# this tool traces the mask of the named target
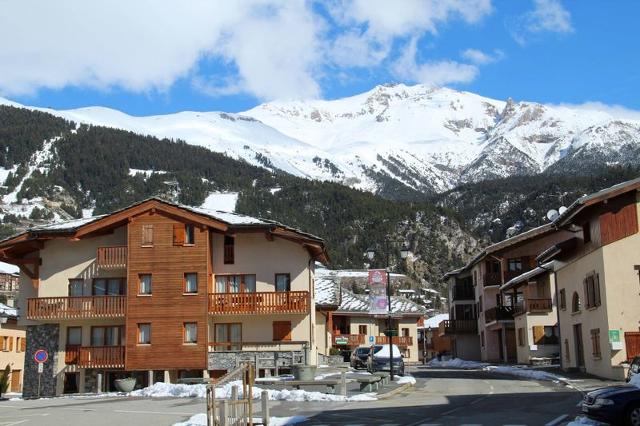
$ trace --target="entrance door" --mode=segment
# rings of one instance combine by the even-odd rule
[[[63,393],[67,394],[70,393],[79,393],[79,373],[64,373],[64,384]]]
[[[20,392],[21,390],[20,375],[21,377],[21,370],[13,370],[11,373],[11,384],[10,391],[13,392]]]
[[[576,324],[573,326],[574,330],[574,337],[576,349],[576,363],[578,368],[584,368],[585,363],[584,362],[584,352],[582,334],[581,324]]]
[[[515,329],[505,329],[506,339],[507,359],[508,363],[517,360],[517,350],[515,333]]]

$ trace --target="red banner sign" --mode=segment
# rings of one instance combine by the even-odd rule
[[[370,306],[369,313],[374,314],[388,314],[387,282],[387,272],[382,269],[377,269],[375,270],[369,270],[368,280],[369,284]]]

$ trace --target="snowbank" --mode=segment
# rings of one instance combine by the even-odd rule
[[[302,416],[294,416],[290,417],[270,417],[269,421],[269,425],[276,426],[283,426],[292,425],[306,421],[309,418]],[[206,426],[207,424],[206,413],[200,413],[194,415],[185,422],[176,423],[172,426]],[[260,423],[262,419],[254,418],[254,423]]]
[[[434,367],[469,369],[477,369],[520,377],[536,380],[557,381],[563,381],[568,380],[561,376],[548,372],[526,366],[496,366],[481,362],[473,361],[468,361],[457,358],[445,361],[432,360],[427,365]],[[640,378],[639,376],[637,384],[640,388]]]
[[[457,358],[444,361],[439,361],[436,359],[431,360],[427,365],[433,367],[453,368],[470,369],[478,369],[486,367],[490,364],[481,362],[473,361],[469,361]]]
[[[416,383],[416,379],[412,376],[395,376],[394,379],[395,382],[400,385],[410,383],[410,384],[415,385]]]
[[[577,416],[573,421],[569,422],[566,426],[574,426],[587,425],[594,426],[605,425],[605,424],[588,418],[583,416]]]

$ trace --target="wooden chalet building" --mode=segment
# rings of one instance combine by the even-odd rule
[[[327,262],[323,240],[273,221],[179,205],[152,198],[107,215],[37,227],[0,242],[0,261],[20,265],[19,324],[27,327],[26,361],[24,379],[24,397],[37,393],[37,365],[31,361],[35,350],[46,349],[49,354],[42,378],[41,395],[57,395],[67,392],[88,392],[97,390],[98,378],[102,378],[102,390],[111,390],[116,377],[136,376],[140,387],[156,381],[173,381],[186,377],[219,376],[245,359],[255,362],[262,374],[296,363],[316,363],[314,296],[313,282],[315,261]]]

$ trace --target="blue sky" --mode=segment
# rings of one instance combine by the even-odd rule
[[[241,111],[272,99],[315,98],[334,99],[370,90],[374,85],[390,82],[419,83],[448,86],[495,98],[571,104],[595,103],[600,108],[615,106],[640,111],[640,58],[638,54],[640,1],[553,0],[408,0],[393,2],[379,0],[305,1],[246,0],[221,3],[193,0],[186,9],[180,2],[161,0],[94,2],[74,0],[52,5],[45,1],[0,2],[0,96],[26,104],[61,109],[95,105],[112,107],[138,116],[189,110]]]

